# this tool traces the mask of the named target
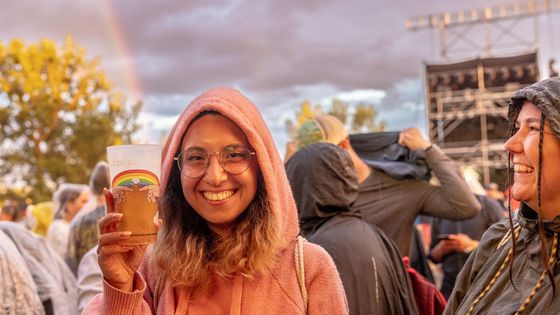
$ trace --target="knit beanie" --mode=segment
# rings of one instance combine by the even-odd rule
[[[549,121],[550,126],[556,136],[560,139],[560,77],[555,77],[546,79],[529,86],[516,91],[511,99],[509,110],[510,114],[517,107],[522,106],[525,101],[530,101],[541,110],[544,115]]]
[[[310,144],[317,143],[329,143],[337,145],[349,136],[344,126],[340,120],[334,116],[326,114],[318,115],[303,123],[298,130],[296,138],[298,149]]]

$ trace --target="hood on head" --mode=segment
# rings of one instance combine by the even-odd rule
[[[215,88],[202,93],[191,102],[180,115],[170,133],[162,151],[161,194],[165,192],[174,161],[173,158],[181,147],[181,141],[191,121],[200,113],[206,111],[214,111],[218,112],[232,121],[243,131],[250,145],[255,151],[260,171],[263,177],[269,201],[269,205],[278,228],[280,238],[285,240],[284,247],[299,233],[296,208],[285,173],[283,165],[270,133],[257,107],[247,98],[237,90],[230,88]]]
[[[529,86],[516,91],[511,99],[508,116],[509,116],[511,124],[516,123],[511,120],[516,118],[511,116],[527,100],[531,102],[541,110],[549,121],[551,129],[553,130],[556,136],[560,139],[560,77],[554,77],[552,78],[546,79]]]
[[[286,164],[286,171],[295,198],[302,229],[306,233],[313,231],[333,216],[343,213],[351,213],[350,207],[358,195],[358,180],[351,159],[347,152],[335,145],[326,143],[317,143],[306,146],[294,154]]]

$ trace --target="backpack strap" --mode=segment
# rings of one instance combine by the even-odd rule
[[[308,301],[308,296],[307,289],[305,285],[305,279],[304,256],[303,247],[305,239],[301,236],[298,235],[295,248],[295,258],[296,272],[299,286],[304,305],[305,313],[307,313]]]

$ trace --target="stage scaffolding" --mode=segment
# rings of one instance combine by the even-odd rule
[[[479,58],[457,63],[437,64],[425,64],[426,106],[429,125],[429,135],[432,141],[442,148],[444,152],[460,164],[471,165],[480,171],[484,184],[493,181],[502,183],[507,161],[507,156],[504,145],[508,129],[507,110],[513,91],[538,81],[539,75],[537,51],[528,54],[498,58]]]
[[[476,9],[472,9],[413,17],[406,21],[407,30],[414,31],[433,29],[439,34],[439,52],[441,64],[425,64],[425,97],[430,137],[433,143],[438,144],[446,153],[460,164],[474,166],[481,175],[484,183],[492,182],[505,183],[505,171],[507,163],[507,156],[504,147],[508,126],[507,113],[509,101],[514,91],[538,81],[540,77],[537,56],[539,44],[539,16],[547,15],[560,10],[560,0],[530,0]]]

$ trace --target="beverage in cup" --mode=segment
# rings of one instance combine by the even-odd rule
[[[156,241],[158,218],[157,207],[159,195],[161,160],[161,145],[140,144],[138,145],[127,145],[111,146],[107,148],[109,168],[111,181],[111,191],[113,195],[115,211],[124,215],[116,230],[120,231],[129,231],[133,233],[126,241],[120,243],[130,245],[143,244]]]

